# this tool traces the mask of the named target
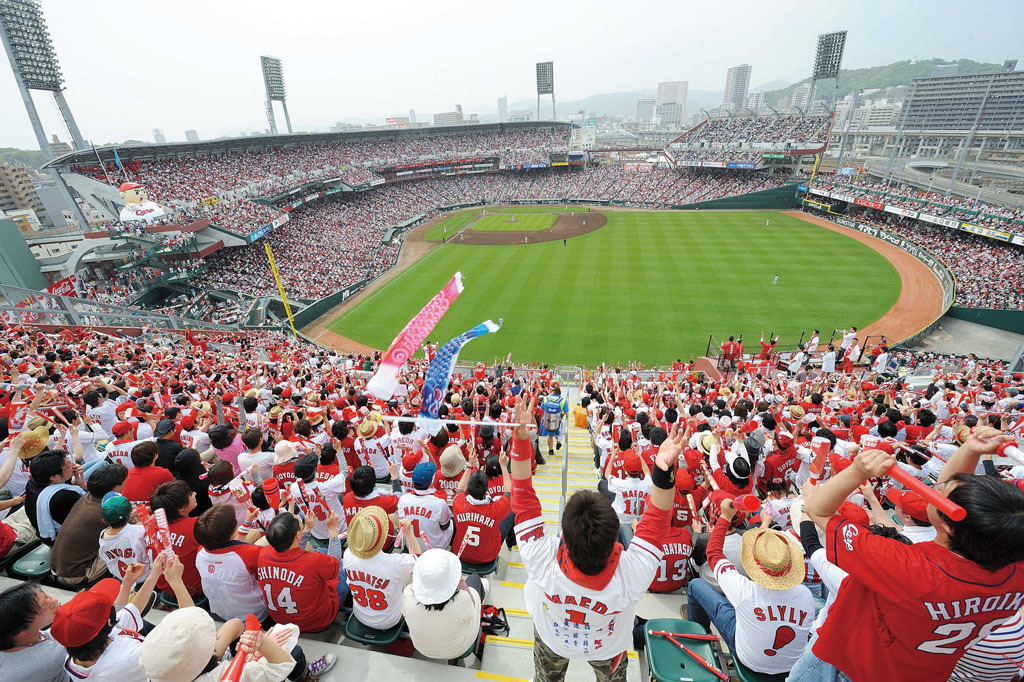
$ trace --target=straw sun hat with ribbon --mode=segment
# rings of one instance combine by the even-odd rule
[[[348,548],[357,558],[368,559],[378,554],[387,542],[389,530],[389,520],[386,512],[380,506],[367,506],[355,515],[349,525],[347,541]]]
[[[757,527],[749,530],[743,534],[741,557],[742,564],[749,578],[765,588],[775,590],[788,590],[802,583],[805,575],[805,567],[802,549],[785,534],[768,528]]]

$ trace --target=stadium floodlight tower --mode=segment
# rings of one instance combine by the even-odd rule
[[[537,119],[540,120],[540,103],[541,95],[547,94],[551,96],[552,110],[552,120],[557,119],[555,99],[553,83],[553,62],[541,62],[536,64],[537,98]]]
[[[38,0],[0,0],[0,36],[12,67],[17,85],[20,91],[41,150],[50,161],[53,157],[43,127],[31,96],[31,89],[51,92],[63,117],[76,149],[84,148],[85,144],[63,93],[63,75],[54,51],[49,31]]]
[[[844,30],[819,35],[817,45],[808,100],[808,112],[812,109],[817,81],[823,80],[834,80],[834,85],[830,102],[826,102],[827,113],[834,113],[838,90],[838,80],[848,32]],[[841,148],[839,160],[841,162],[842,152]]]
[[[274,57],[260,56],[261,64],[266,93],[266,112],[271,134],[277,134],[277,130],[273,107],[273,101],[280,101],[282,105],[287,127],[288,133],[292,134],[292,128],[286,102],[286,97],[281,60]]]
[[[32,90],[50,91],[64,120],[76,149],[85,149],[85,142],[63,94],[64,77],[54,51],[49,31],[38,0],[0,0],[0,39],[8,56],[16,82],[40,148],[46,160],[51,161],[54,157],[31,94]],[[84,230],[88,224],[80,207],[72,198],[57,169],[49,169],[58,190],[67,205],[71,207]]]

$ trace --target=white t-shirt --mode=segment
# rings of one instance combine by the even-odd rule
[[[735,636],[736,654],[747,667],[756,672],[771,674],[789,672],[803,653],[815,615],[814,601],[810,591],[802,584],[787,590],[774,590],[768,589],[739,574],[734,565],[726,559],[715,565],[714,573],[723,592],[735,609],[736,625]],[[794,635],[787,644],[775,650],[777,632],[784,627],[789,628]],[[774,655],[766,655],[765,651],[775,651]]]
[[[912,525],[907,525],[902,528],[901,533],[908,538],[911,542],[915,544],[923,542],[927,542],[935,540],[937,533],[936,529],[932,526],[927,527]]]
[[[131,563],[140,563],[145,565],[146,569],[139,582],[143,581],[149,575],[152,560],[146,547],[145,532],[143,526],[136,524],[127,524],[114,536],[113,529],[106,529],[100,533],[99,542],[99,555],[105,563],[110,573],[119,580],[123,579],[126,566]]]
[[[841,345],[841,349],[848,349],[857,335],[857,332],[850,332],[843,335]]]
[[[388,455],[390,451],[390,440],[386,434],[380,438],[356,438],[354,444],[354,450],[362,465],[372,466],[378,479],[383,478],[389,474],[388,466],[389,462]]]
[[[194,449],[201,453],[210,448],[211,446],[208,434],[198,429],[194,429],[188,431],[184,430],[180,432],[179,437],[181,444],[186,448]]]
[[[543,515],[522,522],[515,527],[520,553],[529,576],[524,589],[525,601],[541,640],[557,655],[573,659],[592,660],[605,660],[616,656],[632,647],[632,631],[636,603],[653,581],[662,557],[662,548],[635,536],[628,549],[622,552],[611,580],[600,590],[574,583],[560,568],[557,559],[560,538],[544,534]]]
[[[244,620],[246,615],[251,613],[257,616],[261,621],[267,617],[268,611],[263,592],[256,578],[255,567],[260,552],[252,546],[240,542],[250,562],[249,567],[240,554],[231,550],[211,552],[202,547],[197,554],[195,563],[202,582],[203,592],[209,600],[211,611],[223,619],[239,618]]]
[[[402,599],[403,581],[411,576],[416,559],[412,554],[389,554],[381,552],[368,559],[361,559],[355,556],[350,549],[346,549],[343,559],[343,564],[348,584],[353,600],[353,613],[363,625],[378,629],[387,629],[397,624],[402,619]]]
[[[457,591],[454,599],[448,602],[441,611],[427,609],[417,601],[411,585],[405,588],[402,599],[403,605],[402,610],[416,651],[431,659],[452,659],[462,655],[472,646],[479,636],[480,628],[481,603],[479,593],[471,588]]]
[[[262,452],[252,453],[247,451],[238,454],[238,468],[244,471],[248,471],[251,466],[256,465],[257,469],[252,479],[259,483],[273,476],[273,466],[274,452]]]
[[[104,452],[105,456],[115,463],[119,463],[130,469],[135,468],[130,456],[133,448],[140,443],[155,440],[151,438],[122,442],[121,443],[113,442],[109,444]]]
[[[98,408],[86,407],[86,413],[90,418],[99,423],[105,432],[109,434],[112,433],[113,426],[119,421],[116,412],[116,405],[114,401],[106,398]]]
[[[69,657],[65,664],[65,668],[73,679],[87,679],[91,682],[149,682],[140,664],[139,658],[143,637],[137,633],[143,628],[143,618],[134,605],[129,604],[116,613],[116,625],[110,634],[111,641],[93,666],[86,668],[74,664]]]
[[[635,519],[639,519],[646,508],[647,496],[652,488],[651,478],[634,478],[630,477],[624,478],[613,477],[608,480],[608,490],[616,494],[612,507],[618,515],[620,523],[630,523]]]
[[[414,534],[418,536],[425,535],[430,548],[447,548],[451,541],[454,530],[451,510],[444,499],[436,496],[432,487],[426,491],[415,491],[403,494],[399,499],[397,511],[399,517],[409,519],[412,524]],[[423,547],[424,552],[429,547]],[[446,524],[447,528],[441,528]]]
[[[347,529],[343,506],[338,496],[345,493],[347,469],[345,473],[341,473],[325,481],[315,481],[304,483],[305,495],[300,494],[299,482],[293,482],[289,487],[289,493],[290,497],[304,514],[313,512],[315,519],[311,535],[319,540],[326,540],[331,537],[327,527],[326,520],[331,511],[337,514],[339,521],[339,532]]]

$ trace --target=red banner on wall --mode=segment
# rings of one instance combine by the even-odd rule
[[[74,274],[50,285],[46,289],[49,293],[57,295],[74,297],[77,296],[77,278]]]
[[[854,203],[858,205],[864,206],[880,210],[884,210],[884,204],[870,200],[862,198],[857,198]]]

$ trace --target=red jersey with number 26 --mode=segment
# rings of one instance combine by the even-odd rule
[[[827,559],[848,572],[812,650],[816,656],[846,673],[855,682],[881,680],[892,682],[948,679],[964,650],[988,636],[999,624],[1019,610],[1024,602],[1024,572],[1015,564],[991,573],[931,541],[910,546],[871,534],[854,523],[834,515],[826,528]]]
[[[339,561],[334,557],[297,548],[280,553],[268,546],[262,553],[257,564],[256,577],[265,599],[270,615],[276,623],[284,624],[293,623],[303,632],[319,631],[331,625],[338,611],[337,584],[339,580]]]

